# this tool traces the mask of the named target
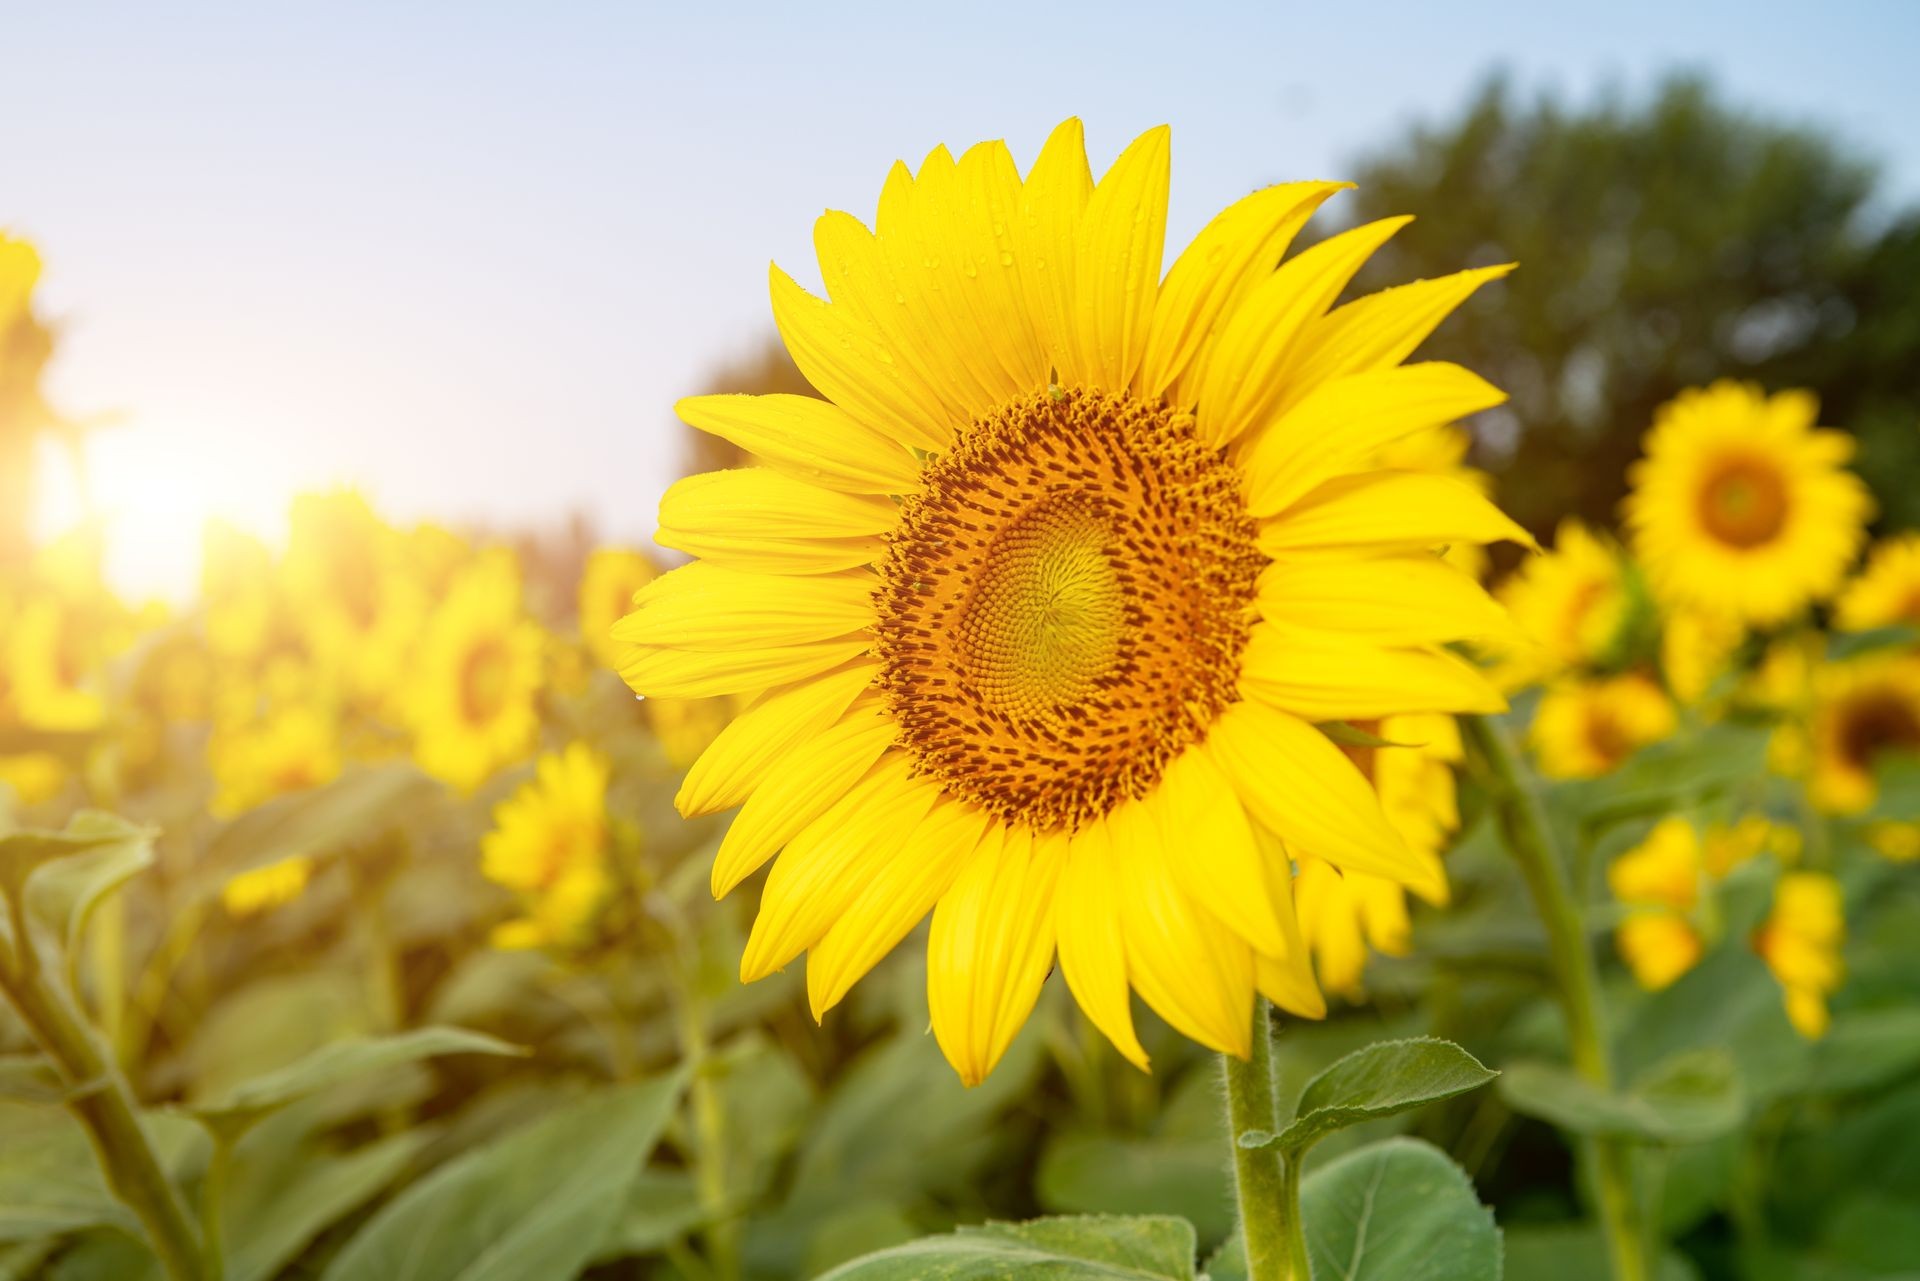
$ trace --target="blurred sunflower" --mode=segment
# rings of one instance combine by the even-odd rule
[[[1845,971],[1840,952],[1846,933],[1840,884],[1831,876],[1810,872],[1794,872],[1782,876],[1776,886],[1771,914],[1753,938],[1754,945],[1783,989],[1787,1014],[1795,1029],[1812,1040],[1824,1036],[1829,1024],[1828,998],[1842,985]]]
[[[1810,726],[1809,795],[1816,806],[1830,813],[1853,814],[1871,807],[1877,796],[1875,766],[1896,756],[1920,754],[1920,656],[1908,655],[1889,657],[1872,656],[1823,666],[1813,673],[1813,703]]]
[[[1354,727],[1381,740],[1381,744],[1345,749],[1375,787],[1388,820],[1414,852],[1437,859],[1460,822],[1453,769],[1465,755],[1457,723],[1446,715],[1407,715]],[[1362,980],[1368,949],[1390,956],[1406,955],[1410,945],[1410,923],[1405,891],[1392,880],[1356,872],[1343,872],[1323,859],[1301,858],[1296,893],[1298,916],[1321,985],[1354,1001],[1365,995]]]
[[[1616,899],[1630,909],[1616,930],[1616,947],[1640,986],[1654,991],[1668,986],[1698,963],[1705,946],[1690,917],[1698,901],[1702,867],[1701,842],[1693,823],[1685,817],[1671,816],[1658,823],[1643,843],[1614,860],[1607,872],[1609,886]]]
[[[791,356],[822,396],[706,396],[680,402],[681,417],[769,463],[682,483],[663,506],[664,544],[703,557],[650,583],[617,629],[623,677],[648,698],[761,694],[694,765],[677,800],[688,815],[743,804],[715,860],[714,889],[723,894],[776,856],[741,966],[750,981],[807,954],[808,995],[820,1016],[931,910],[929,993],[935,1037],[965,1082],[983,1079],[1025,1020],[1056,957],[1081,1008],[1131,1061],[1146,1064],[1130,1014],[1130,988],[1189,1038],[1245,1056],[1256,989],[1296,1013],[1324,1010],[1293,910],[1290,859],[1307,856],[1443,899],[1440,860],[1406,845],[1358,768],[1314,723],[1504,706],[1485,678],[1442,646],[1506,626],[1498,605],[1436,550],[1526,535],[1468,483],[1371,463],[1392,442],[1499,403],[1502,394],[1459,366],[1401,363],[1440,321],[1504,266],[1464,272],[1332,306],[1360,266],[1406,219],[1366,223],[1273,265],[1336,183],[1291,184],[1260,190],[1219,215],[1160,279],[1169,169],[1168,131],[1143,134],[1095,185],[1075,120],[1056,129],[1024,182],[1003,143],[893,168],[872,230],[836,211],[815,225],[828,302],[773,270],[773,312]]]
[[[313,864],[309,856],[293,856],[244,872],[228,881],[222,889],[220,902],[230,915],[241,918],[257,915],[288,903],[301,894],[311,879]]]
[[[350,490],[296,496],[292,507],[290,535],[281,579],[315,656],[342,675],[348,697],[372,708],[387,708],[400,692],[402,674],[426,613],[426,595],[409,570],[403,536],[380,519],[363,496]]]
[[[604,667],[615,667],[619,661],[620,647],[612,638],[612,627],[632,610],[636,593],[659,575],[651,559],[640,552],[619,548],[601,548],[587,556],[577,594],[577,613],[581,635],[594,658]]]
[[[583,743],[573,743],[562,752],[540,756],[534,777],[494,810],[494,828],[482,840],[482,874],[516,893],[526,914],[495,927],[491,941],[501,948],[574,947],[590,940],[592,925],[611,888],[605,797],[609,773],[606,759]]]
[[[1635,550],[1660,598],[1667,603],[1729,615],[1761,627],[1776,624],[1833,593],[1860,546],[1872,503],[1865,486],[1843,467],[1853,452],[1850,436],[1814,427],[1818,406],[1811,394],[1791,390],[1769,398],[1753,385],[1724,381],[1684,393],[1660,409],[1644,444],[1645,457],[1632,467],[1625,516]]]
[[[1571,517],[1559,525],[1552,546],[1542,554],[1527,558],[1499,587],[1498,596],[1510,612],[1523,645],[1517,652],[1500,655],[1501,683],[1509,689],[1568,671],[1604,667],[1618,661],[1634,608],[1634,592],[1630,567],[1618,546]]]
[[[1920,532],[1909,532],[1877,542],[1869,552],[1865,565],[1836,602],[1834,624],[1844,631],[1861,631],[1897,625],[1920,626]]]
[[[503,765],[525,758],[536,746],[539,724],[536,701],[542,678],[542,631],[524,612],[519,571],[511,552],[496,548],[481,554],[458,575],[426,625],[408,691],[407,713],[415,735],[414,754],[423,769],[462,790],[472,790]]]
[[[1542,697],[1531,727],[1531,740],[1543,773],[1560,778],[1591,778],[1611,772],[1641,748],[1672,735],[1678,723],[1672,702],[1655,681],[1638,672],[1600,679],[1567,678],[1549,687]]]
[[[1734,668],[1734,661],[1748,633],[1744,624],[1729,614],[1685,608],[1670,608],[1662,621],[1660,645],[1661,670],[1670,691],[1680,703],[1691,706],[1700,703],[1714,688],[1714,683]]]
[[[343,766],[338,718],[331,708],[317,701],[284,701],[253,714],[228,713],[218,718],[208,744],[208,760],[217,788],[209,809],[219,817],[232,817],[276,796],[316,787],[335,778]]]
[[[260,660],[274,643],[279,591],[273,555],[264,543],[247,533],[218,520],[208,522],[203,531],[200,594],[202,618],[209,649],[223,661],[245,664]]]

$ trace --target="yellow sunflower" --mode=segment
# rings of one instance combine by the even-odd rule
[[[461,571],[427,623],[409,688],[408,717],[415,733],[414,754],[422,769],[463,790],[472,790],[502,766],[525,758],[535,748],[539,726],[536,699],[542,680],[543,635],[539,627],[524,615],[520,574],[511,552],[492,548]]]
[[[1852,814],[1871,808],[1877,796],[1875,766],[1895,756],[1920,754],[1920,656],[1910,654],[1893,657],[1873,656],[1824,666],[1814,673],[1810,731],[1809,794],[1816,806],[1829,813]]]
[[[347,695],[362,703],[383,708],[398,696],[403,672],[427,610],[426,595],[410,571],[405,537],[384,522],[359,493],[343,490],[297,496],[292,507],[290,539],[282,567],[282,582],[314,654],[341,674]]]
[[[1863,484],[1843,467],[1853,452],[1849,435],[1814,427],[1818,404],[1809,393],[1792,391],[1768,397],[1756,386],[1723,381],[1708,388],[1685,392],[1660,410],[1644,444],[1645,457],[1632,468],[1625,515],[1635,551],[1663,602],[1730,615],[1760,627],[1776,624],[1833,593],[1859,548],[1872,502]]]
[[[585,943],[611,885],[605,800],[609,771],[606,759],[583,743],[573,743],[563,752],[540,756],[535,777],[495,809],[494,828],[482,840],[482,871],[489,879],[516,892],[525,915],[497,926],[492,941],[502,948],[567,947]]]
[[[1493,497],[1493,480],[1487,473],[1466,463],[1473,439],[1467,430],[1457,425],[1443,424],[1409,434],[1382,447],[1371,459],[1372,466],[1386,469],[1422,472],[1450,477],[1471,486],[1484,496]],[[1472,542],[1461,542],[1447,546],[1441,553],[1444,560],[1477,579],[1484,579],[1490,566],[1483,545]]]
[[[1842,984],[1845,971],[1840,951],[1845,939],[1843,897],[1838,882],[1831,876],[1809,871],[1784,874],[1776,885],[1772,912],[1755,936],[1753,944],[1783,988],[1786,1011],[1794,1027],[1804,1036],[1814,1040],[1824,1036],[1830,1021],[1827,1000]]]
[[[1500,402],[1500,392],[1453,364],[1401,364],[1435,326],[1502,267],[1470,271],[1333,306],[1360,265],[1405,219],[1364,224],[1274,264],[1335,183],[1291,184],[1260,190],[1217,216],[1161,279],[1170,151],[1164,127],[1138,138],[1095,185],[1075,120],[1056,129],[1024,180],[1001,142],[892,169],[872,228],[830,211],[815,226],[827,301],[773,270],[773,314],[792,358],[822,396],[703,396],[680,402],[681,417],[767,462],[679,488],[661,541],[702,558],[649,584],[617,629],[623,677],[645,697],[758,696],[691,769],[677,801],[688,815],[740,806],[713,869],[722,894],[775,858],[741,967],[751,981],[806,955],[809,996],[819,1016],[930,912],[929,993],[935,1037],[965,1082],[982,1080],[1024,1022],[1056,957],[1077,1002],[1124,1055],[1144,1066],[1129,990],[1197,1042],[1245,1056],[1256,989],[1295,1012],[1323,1009],[1293,911],[1290,859],[1310,855],[1441,899],[1440,860],[1407,847],[1362,774],[1315,722],[1502,707],[1500,695],[1444,644],[1504,626],[1504,615],[1474,580],[1433,554],[1442,547],[1526,536],[1471,486],[1443,476],[1371,465],[1391,442]]]
[[[1296,893],[1298,917],[1321,985],[1355,1001],[1364,995],[1362,980],[1368,949],[1392,956],[1405,955],[1410,946],[1410,923],[1405,891],[1392,880],[1357,872],[1343,872],[1323,859],[1301,858]],[[1382,740],[1383,745],[1348,749],[1348,753],[1374,785],[1387,818],[1412,851],[1437,859],[1460,822],[1453,769],[1464,756],[1457,723],[1446,715],[1406,715],[1355,727]]]
[[[635,594],[659,574],[651,559],[642,553],[622,548],[603,548],[594,551],[587,557],[577,595],[577,612],[581,636],[595,659],[604,667],[617,666],[621,649],[612,638],[612,627],[632,610]]]
[[[1869,552],[1865,565],[1836,601],[1834,624],[1843,631],[1860,631],[1903,624],[1920,628],[1920,532],[1909,532],[1877,542]]]
[[[1697,964],[1704,951],[1704,942],[1690,918],[1699,897],[1703,866],[1701,839],[1690,819],[1672,815],[1658,823],[1643,843],[1617,858],[1608,868],[1608,884],[1616,899],[1630,909],[1616,930],[1616,947],[1638,983],[1649,990],[1664,989]]]
[[[1654,681],[1639,672],[1601,679],[1568,678],[1550,687],[1542,697],[1531,727],[1532,743],[1543,773],[1560,778],[1588,778],[1610,773],[1640,749],[1671,735],[1678,724],[1671,700]]]
[[[1501,656],[1501,681],[1508,689],[1570,671],[1603,667],[1620,659],[1619,647],[1628,629],[1634,603],[1630,571],[1623,553],[1613,542],[1571,517],[1559,525],[1551,549],[1525,560],[1499,587],[1498,596],[1510,612],[1524,645],[1516,653]]]
[[[251,917],[284,905],[300,895],[311,879],[314,864],[309,856],[296,855],[243,873],[229,880],[222,888],[221,903],[228,913],[237,918]]]
[[[339,718],[332,707],[318,700],[285,701],[244,717],[231,712],[217,720],[208,744],[208,762],[217,787],[210,808],[217,816],[231,817],[274,797],[319,786],[337,777],[342,766]]]

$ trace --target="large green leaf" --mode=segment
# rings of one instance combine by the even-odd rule
[[[1716,794],[1763,775],[1769,732],[1766,728],[1724,721],[1696,734],[1669,739],[1641,751],[1605,778],[1559,783],[1548,790],[1549,802],[1556,811],[1590,822],[1636,814],[1662,813]]]
[[[1505,1233],[1505,1281],[1614,1281],[1604,1238],[1592,1225],[1583,1223],[1510,1226]],[[1697,1281],[1697,1272],[1679,1255],[1669,1251],[1662,1257],[1655,1273],[1655,1281]]]
[[[138,1237],[139,1223],[110,1194],[84,1131],[74,1119],[61,1107],[0,1101],[0,1242],[23,1241],[100,1226],[113,1226]]]
[[[1707,1141],[1738,1126],[1745,1114],[1744,1094],[1733,1062],[1725,1053],[1709,1050],[1684,1053],[1659,1066],[1629,1091],[1607,1091],[1562,1066],[1537,1062],[1510,1064],[1500,1080],[1501,1095],[1515,1111],[1542,1119],[1573,1133],[1637,1139],[1650,1142],[1681,1144]]]
[[[1317,1281],[1500,1281],[1501,1241],[1491,1211],[1480,1205],[1468,1176],[1435,1147],[1416,1140],[1396,1137],[1352,1152],[1307,1176],[1302,1188],[1302,1214],[1309,1254]]]
[[[1171,1217],[1132,1218],[1091,1216],[1044,1219],[1018,1224],[994,1224],[930,1238],[854,1260],[825,1275],[819,1281],[1001,1281],[1013,1277],[1038,1281],[1189,1281],[1194,1275],[1195,1240],[1191,1224]]]
[[[310,1141],[260,1143],[255,1140],[284,1137],[264,1126],[250,1134],[237,1151],[229,1176],[223,1217],[226,1224],[227,1272],[228,1281],[266,1281],[280,1272],[321,1231],[363,1205],[391,1183],[432,1136],[429,1130],[407,1129],[345,1153],[333,1153]]]
[[[235,875],[296,857],[323,855],[379,836],[437,785],[410,765],[392,764],[350,770],[322,788],[274,799],[237,817],[212,839],[197,865],[199,894],[214,894]]]
[[[378,1212],[344,1248],[324,1273],[325,1281],[567,1281],[592,1259],[627,1200],[628,1186],[659,1137],[685,1084],[682,1071],[590,1097],[452,1161],[414,1184]]]
[[[284,1067],[235,1085],[208,1099],[197,1101],[183,1109],[217,1131],[235,1135],[278,1108],[349,1079],[429,1057],[461,1053],[519,1055],[523,1049],[483,1034],[453,1027],[427,1027],[383,1037],[357,1037],[335,1041]]]
[[[27,904],[31,917],[71,954],[76,954],[93,912],[109,894],[152,865],[154,831],[101,812],[82,812],[71,821],[65,834],[89,841],[86,847],[39,867],[26,884]]]
[[[1400,1113],[1471,1091],[1499,1076],[1457,1045],[1437,1038],[1415,1038],[1371,1044],[1336,1061],[1307,1084],[1297,1105],[1296,1118],[1277,1136],[1251,1133],[1238,1136],[1242,1147],[1278,1147],[1294,1155],[1305,1151],[1324,1136],[1351,1125]]]
[[[23,829],[0,835],[0,896],[19,920],[42,917],[42,912],[28,912],[36,895],[30,891],[30,883],[59,863],[90,855],[118,868],[139,855],[129,852],[146,847],[149,859],[152,831],[98,811],[83,811],[75,815],[64,830]],[[84,908],[78,909],[80,920],[104,892],[138,869],[137,865],[93,890]],[[57,912],[57,937],[63,937],[70,912]],[[92,877],[76,876],[77,883],[104,879],[104,873]]]

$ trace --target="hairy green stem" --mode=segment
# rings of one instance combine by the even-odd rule
[[[86,1130],[112,1191],[141,1221],[153,1249],[172,1281],[210,1281],[200,1242],[178,1189],[165,1172],[137,1112],[130,1087],[114,1056],[106,1050],[65,992],[15,955],[0,956],[0,985],[44,1052],[57,1064],[69,1092],[65,1104]],[[23,944],[18,951],[25,954],[32,945]]]
[[[1239,1136],[1255,1131],[1269,1135],[1280,1127],[1272,1060],[1270,1015],[1266,998],[1257,998],[1250,1057],[1245,1061],[1223,1055],[1228,1111],[1228,1139],[1233,1155],[1239,1221],[1247,1260],[1249,1281],[1311,1281],[1300,1213],[1298,1161],[1291,1161],[1275,1147],[1242,1147]]]
[[[1471,738],[1489,770],[1507,846],[1518,864],[1547,936],[1551,966],[1567,1024],[1572,1062],[1581,1077],[1610,1092],[1614,1083],[1596,967],[1580,905],[1568,882],[1565,863],[1544,806],[1536,780],[1522,763],[1504,725],[1488,717],[1464,717]],[[1581,1156],[1588,1170],[1616,1281],[1648,1281],[1649,1269],[1644,1229],[1633,1189],[1630,1148],[1619,1138],[1592,1138],[1581,1142]]]

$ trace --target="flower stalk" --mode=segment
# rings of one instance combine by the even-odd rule
[[[1564,861],[1533,774],[1523,765],[1504,725],[1489,717],[1462,717],[1469,737],[1486,766],[1506,844],[1517,863],[1547,935],[1550,964],[1567,1025],[1572,1063],[1577,1073],[1596,1086],[1611,1092],[1614,1083],[1596,967],[1581,907],[1569,885]],[[1629,1146],[1618,1138],[1595,1137],[1581,1141],[1581,1156],[1589,1174],[1615,1281],[1647,1281],[1650,1275],[1643,1226],[1634,1193]]]
[[[84,1127],[114,1195],[140,1219],[150,1244],[171,1281],[211,1281],[201,1243],[177,1187],[167,1175],[138,1116],[130,1086],[117,1061],[83,1019],[69,995],[49,979],[39,967],[25,960],[32,947],[17,923],[14,937],[18,950],[0,947],[0,986],[45,1053],[56,1063],[67,1089],[66,1107]]]
[[[1233,1153],[1237,1204],[1250,1281],[1311,1281],[1300,1211],[1300,1157],[1289,1157],[1274,1146],[1242,1146],[1241,1136],[1254,1133],[1269,1137],[1280,1125],[1272,1060],[1270,1011],[1265,997],[1256,998],[1255,1026],[1248,1060],[1222,1055],[1228,1107],[1228,1138]]]

